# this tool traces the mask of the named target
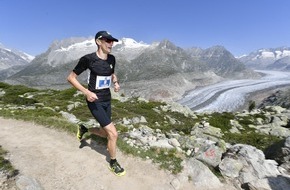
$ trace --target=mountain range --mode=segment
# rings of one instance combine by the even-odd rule
[[[24,68],[34,59],[34,56],[32,56],[20,51],[6,48],[5,46],[0,43],[0,80],[3,80],[12,75],[16,73]]]
[[[255,69],[279,70],[282,71],[290,71],[290,48],[288,47],[280,47],[278,48],[274,48],[260,49],[256,51],[252,52],[248,55],[238,58],[239,60],[249,67]]]
[[[235,79],[259,77],[259,74],[251,69],[288,69],[290,48],[268,49],[259,50],[246,56],[236,58],[227,50],[222,46],[214,46],[206,49],[196,48],[183,49],[166,40],[149,44],[138,42],[130,38],[121,38],[119,42],[115,43],[112,52],[115,56],[117,61],[116,72],[120,81],[122,89],[121,93],[130,96],[143,97],[147,99],[170,101],[174,101],[180,98],[188,91],[200,86],[204,86],[228,79]],[[77,63],[80,57],[88,53],[96,51],[96,47],[93,37],[88,38],[71,38],[53,42],[50,46],[47,51],[37,56],[31,61],[32,56],[23,57],[27,54],[20,54],[15,51],[7,51],[4,46],[0,48],[0,80],[12,84],[21,84],[34,87],[59,89],[70,87],[65,79]],[[88,74],[84,73],[79,76],[81,82],[86,83],[87,75]]]

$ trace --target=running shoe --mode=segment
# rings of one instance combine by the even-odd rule
[[[80,141],[81,140],[83,136],[87,131],[88,133],[88,130],[85,126],[81,124],[82,125],[79,125],[77,132],[77,137]]]
[[[109,169],[117,176],[123,176],[127,173],[126,172],[120,165],[117,161],[114,163],[109,165]]]

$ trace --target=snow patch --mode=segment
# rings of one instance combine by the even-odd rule
[[[22,52],[23,55],[21,55],[21,58],[28,61],[29,62],[30,62],[36,57],[31,55],[30,55],[26,53]]]
[[[263,52],[262,51],[261,56],[263,58],[275,58],[275,56],[273,52],[265,52],[267,51]]]
[[[290,51],[288,50],[284,50],[282,54],[282,57],[290,56]]]
[[[94,39],[90,40],[85,40],[85,41],[73,44],[67,47],[66,48],[62,47],[60,49],[54,50],[57,52],[66,52],[78,49],[87,48],[94,47],[96,46],[95,41]]]
[[[149,45],[141,41],[142,42],[138,42],[131,38],[122,38],[122,39],[118,41],[120,42],[116,42],[115,41],[114,46],[118,45],[122,45],[125,48],[144,48],[149,47]]]

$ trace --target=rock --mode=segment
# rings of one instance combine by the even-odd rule
[[[220,128],[218,128],[211,126],[206,122],[202,124],[200,123],[196,123],[192,129],[190,134],[196,136],[200,137],[204,137],[208,135],[215,137],[220,138],[224,135],[223,134]]]
[[[214,145],[212,145],[209,147],[203,152],[197,156],[196,155],[196,159],[197,159],[205,163],[206,163],[211,166],[215,167],[219,165],[221,161],[221,159],[223,152],[220,148]]]
[[[19,190],[44,190],[41,186],[41,185],[36,179],[25,176],[22,175],[21,177],[20,175],[16,182],[16,186],[17,186]]]
[[[285,139],[272,145],[265,150],[265,154],[266,158],[275,160],[277,162],[280,164],[280,167],[284,168],[287,172],[288,175],[290,175],[290,136]]]
[[[263,179],[269,177],[276,177],[281,174],[279,171],[277,165],[279,164],[273,160],[266,160],[264,155],[262,151],[252,146],[248,145],[237,144],[233,146],[228,150],[219,166],[221,173],[224,177],[229,178],[233,181],[239,180],[236,182],[241,184],[239,185],[243,185],[248,183],[259,179]]]
[[[70,111],[73,109],[83,105],[85,103],[77,102],[72,102],[71,104],[67,105],[67,110]]]
[[[234,126],[228,131],[231,133],[236,133],[241,134],[241,132]]]
[[[170,149],[174,148],[173,146],[169,144],[168,139],[159,139],[161,140],[153,141],[149,141],[148,143],[150,147],[154,147],[165,148]]]
[[[174,178],[170,183],[173,187],[175,190],[176,190],[180,189],[181,185],[179,180],[176,178]]]
[[[181,174],[177,175],[180,180],[180,184],[181,183],[186,180],[190,180],[193,185],[194,189],[206,189],[208,190],[213,189],[211,190],[218,189],[222,189],[223,185],[217,177],[211,171],[208,167],[201,162],[195,159],[191,158],[191,159],[186,160],[182,163],[186,166]]]
[[[285,111],[286,109],[279,106],[268,106],[264,107],[267,108],[265,109],[271,112],[273,112],[277,114],[277,113],[281,113]]]
[[[162,111],[166,112],[170,110],[170,111],[175,112],[181,113],[185,115],[183,116],[189,117],[193,117],[191,118],[197,119],[197,117],[193,111],[188,107],[182,105],[178,103],[172,102],[168,102],[167,105],[161,106]]]
[[[122,124],[127,125],[131,124],[131,121],[126,118],[123,118],[123,120]]]
[[[240,171],[241,171],[243,167],[243,163],[239,160],[234,159],[229,157],[225,157],[219,165],[219,169],[221,173],[224,177],[232,178],[236,178],[239,177]]]
[[[249,190],[286,190],[290,189],[290,179],[286,177],[280,176],[276,176],[278,177],[268,177],[263,179],[259,179],[254,181],[249,182],[247,185]]]
[[[238,123],[240,122],[236,120],[230,120],[230,124],[235,127],[239,129],[239,130],[243,130],[244,129],[242,125]]]
[[[168,143],[174,147],[180,147],[180,144],[177,139],[173,138],[172,138],[168,140]]]
[[[64,118],[66,118],[69,122],[74,123],[79,123],[80,121],[80,120],[76,118],[76,116],[67,112],[61,111],[60,112]]]

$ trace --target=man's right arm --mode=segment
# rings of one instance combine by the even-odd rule
[[[77,79],[77,75],[78,76],[75,72],[72,71],[67,78],[68,82],[73,86],[82,92],[86,97],[88,101],[92,102],[96,100],[97,99],[98,99],[95,93],[92,92],[86,88],[81,84],[79,82]]]

